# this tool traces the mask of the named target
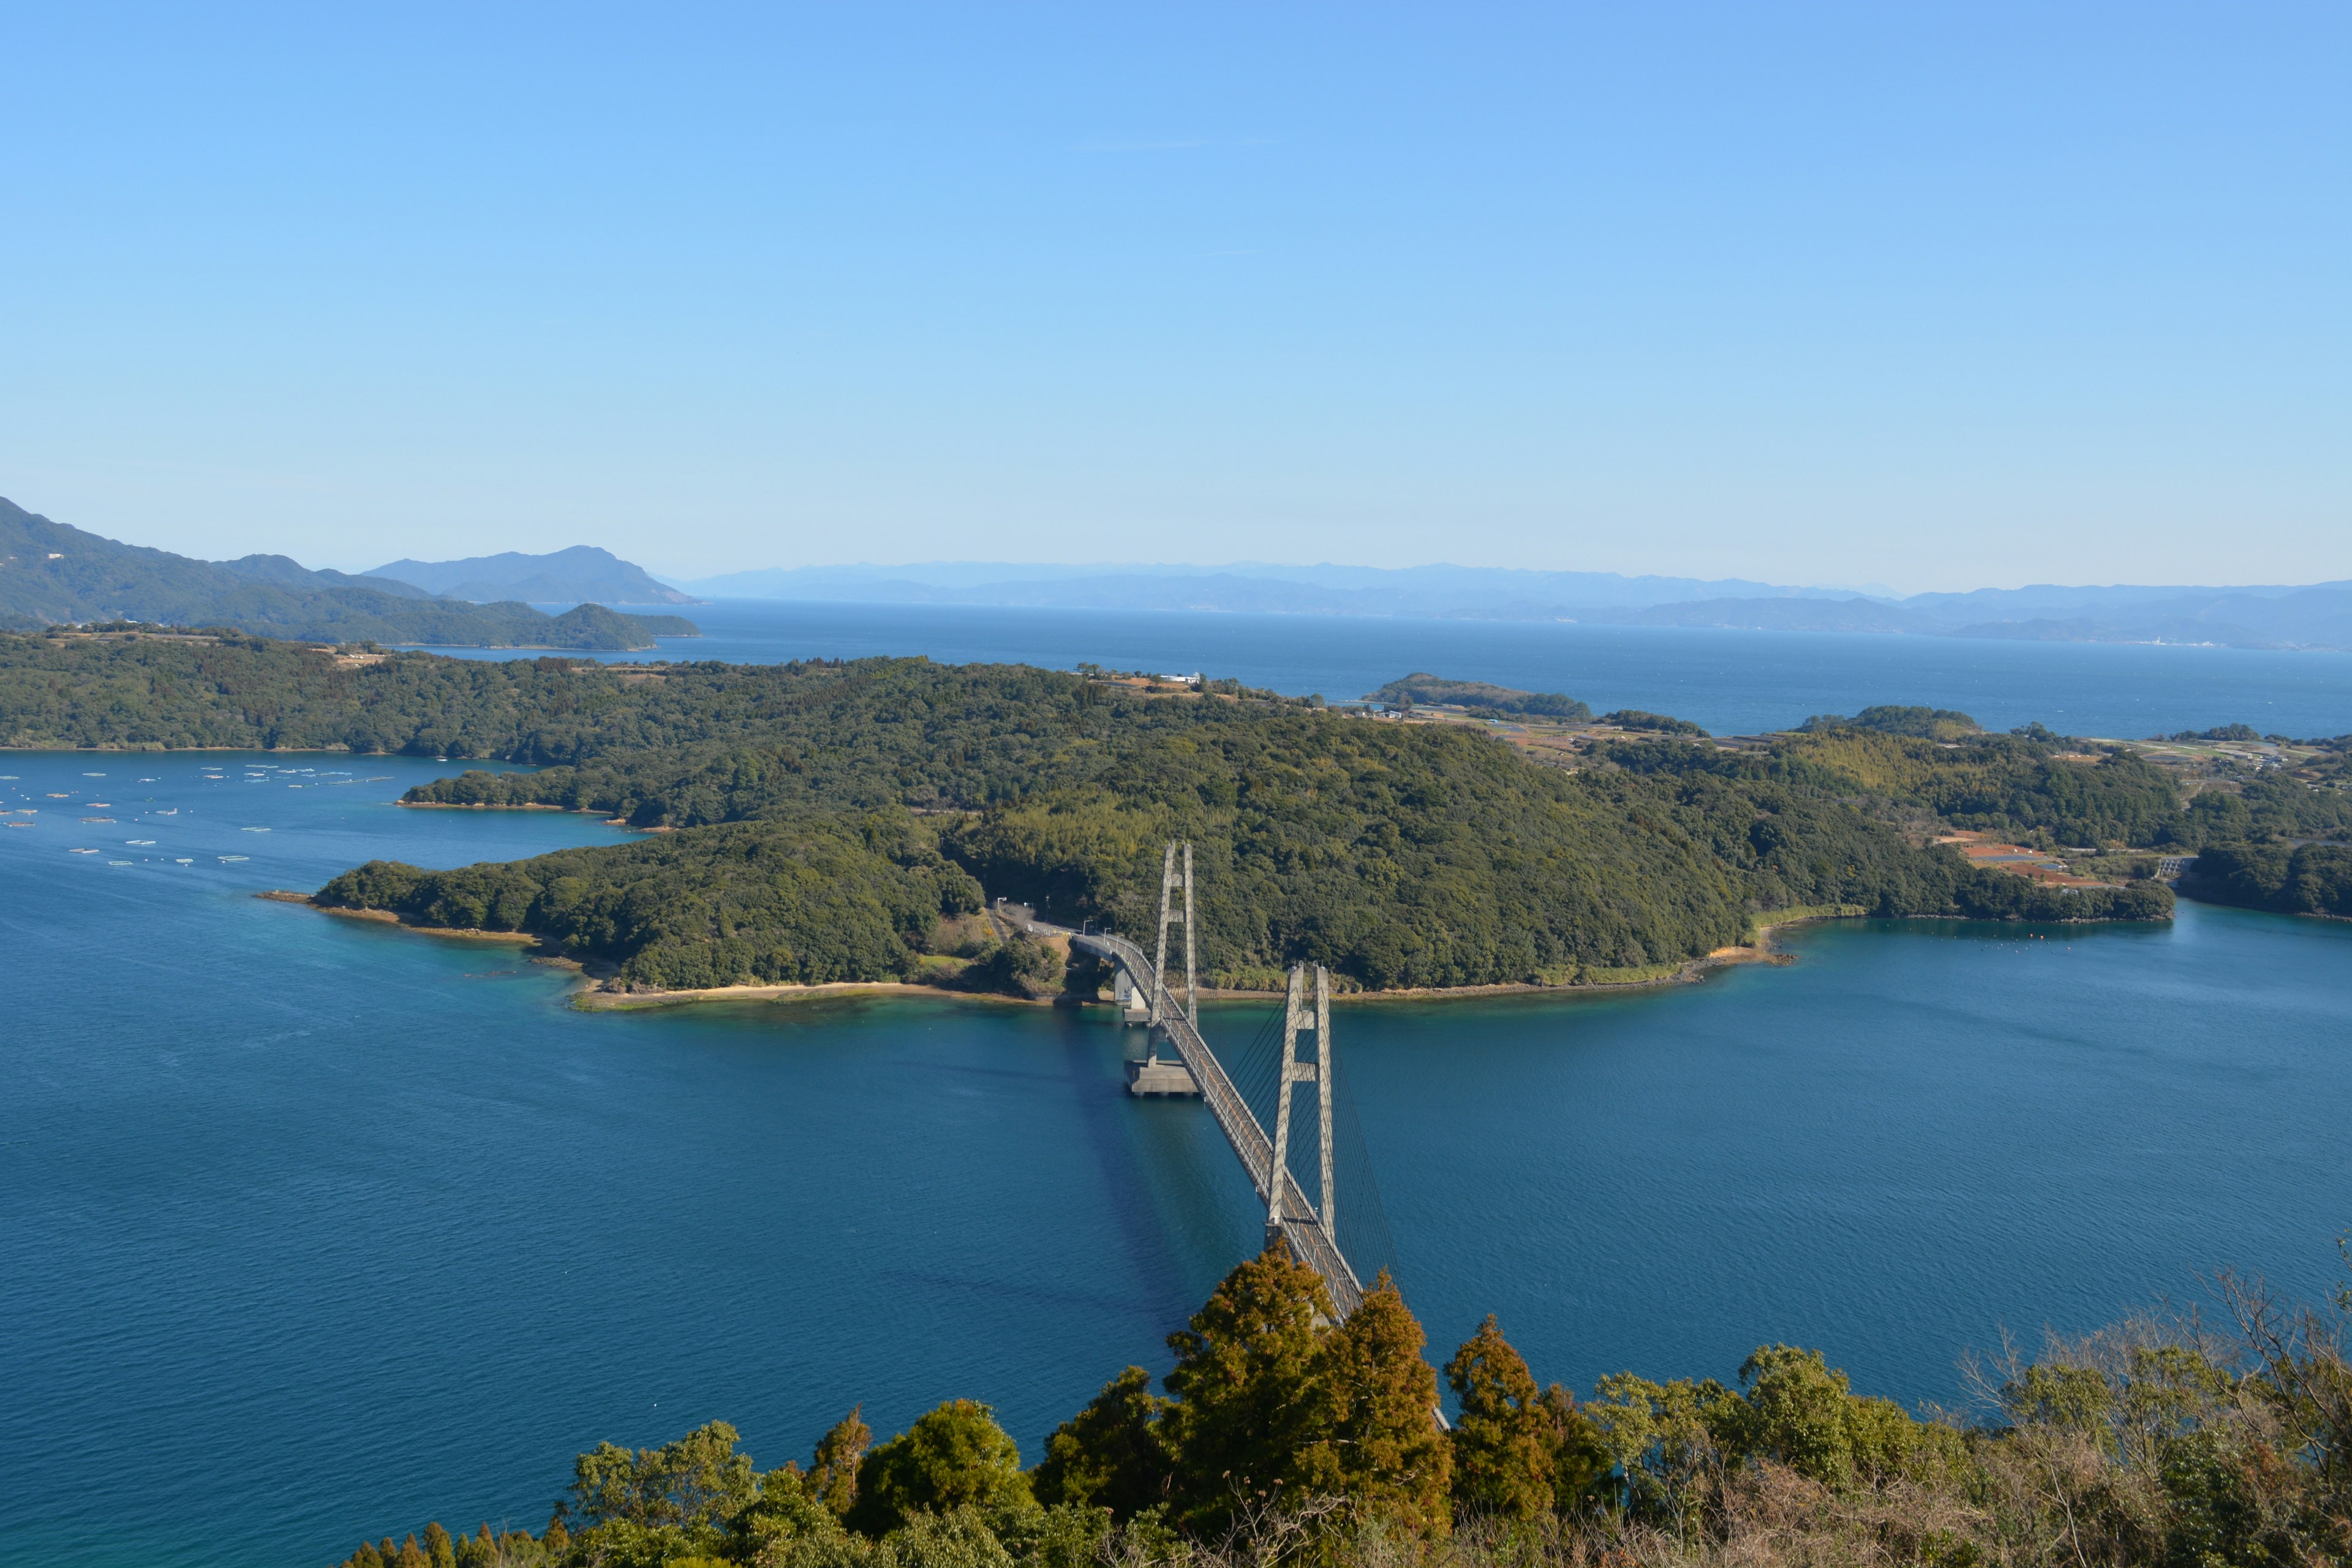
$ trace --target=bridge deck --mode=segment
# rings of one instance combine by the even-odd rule
[[[1283,1181],[1281,1231],[1296,1257],[1323,1278],[1340,1318],[1350,1316],[1361,1300],[1363,1288],[1293,1173],[1273,1171],[1273,1142],[1206,1042],[1171,997],[1163,996],[1160,1012],[1171,1040],[1264,1202],[1271,1200],[1273,1179]],[[1071,934],[1071,944],[1116,962],[1148,996],[1160,992],[1165,984],[1149,958],[1136,943],[1117,935]]]

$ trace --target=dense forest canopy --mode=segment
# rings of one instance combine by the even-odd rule
[[[924,927],[969,907],[971,884],[1062,918],[1150,928],[1160,845],[1177,837],[1196,844],[1207,966],[1238,983],[1311,960],[1367,988],[1634,979],[1743,939],[1759,913],[1794,906],[2033,919],[2159,917],[2168,906],[2160,884],[2064,890],[1970,865],[1924,842],[1940,829],[1974,828],[2054,844],[2171,851],[2352,837],[2352,795],[2335,781],[2261,771],[2183,801],[2179,775],[2132,752],[2029,733],[1937,740],[1957,716],[1832,725],[1720,747],[1664,732],[1595,743],[1578,770],[1538,767],[1467,725],[1377,722],[1232,688],[1166,694],[1020,666],[940,667],[921,659],[611,668],[566,660],[462,661],[415,654],[341,656],[262,638],[0,638],[0,737],[16,745],[338,747],[541,763],[531,773],[463,773],[412,793],[418,804],[566,806],[677,831],[661,845],[572,851],[509,868],[434,873],[371,868],[328,896],[420,921],[532,931],[644,984],[899,976],[928,950]],[[2206,877],[2198,889],[2261,907],[2338,910],[2326,856],[2312,853]],[[858,911],[815,916],[820,885]],[[767,835],[709,831],[757,822]]]
[[[1851,719],[1831,714],[1812,716],[1801,727],[1803,731],[1813,732],[1849,727],[1937,741],[1957,740],[1979,733],[1981,728],[1972,717],[1960,711],[1922,706],[1878,705],[1864,708]]]
[[[1615,710],[1603,716],[1602,722],[1622,729],[1706,738],[1708,731],[1694,721],[1639,710]]]
[[[2287,913],[2352,917],[2352,846],[2336,844],[2241,843],[2224,844],[2202,852],[2182,879],[2195,895],[2221,902]]]
[[[565,806],[673,831],[664,840],[445,873],[375,865],[331,884],[323,898],[419,921],[530,931],[643,985],[901,976],[931,947],[921,928],[967,908],[971,883],[1064,919],[1150,929],[1160,845],[1181,837],[1197,847],[1205,965],[1232,983],[1262,983],[1295,961],[1325,963],[1348,984],[1374,988],[1611,982],[1648,977],[1746,937],[1759,913],[1793,907],[2029,919],[2160,918],[2170,907],[2161,884],[2073,890],[2038,885],[1924,846],[1919,823],[2037,824],[2145,843],[2199,830],[2152,768],[2128,756],[2071,762],[2053,743],[2000,736],[1958,748],[1846,728],[1733,752],[1668,737],[1602,744],[1575,771],[1537,766],[1470,725],[1381,722],[1227,687],[1171,695],[1022,666],[942,667],[919,659],[609,668],[564,660],[460,661],[408,653],[358,660],[261,639],[21,639],[0,643],[0,734],[15,744],[339,746],[541,763],[535,773],[463,773],[411,793],[416,804]],[[820,919],[815,889],[846,902]]]
[[[1453,707],[1508,716],[1549,718],[1570,721],[1589,720],[1591,711],[1585,702],[1564,694],[1533,692],[1480,681],[1445,679],[1422,671],[1388,682],[1370,694],[1370,700],[1390,708],[1409,709],[1415,705]]]
[[[1174,1362],[1157,1394],[1146,1369],[1129,1366],[1052,1435],[1031,1467],[985,1404],[951,1398],[879,1445],[857,1407],[818,1437],[809,1462],[760,1471],[722,1421],[652,1449],[604,1443],[581,1455],[546,1529],[452,1535],[442,1525],[360,1546],[341,1568],[1580,1568],[1592,1563],[1694,1567],[2273,1568],[2345,1561],[2352,1547],[2352,1373],[2346,1362],[2346,1310],[2291,1311],[2255,1289],[2224,1284],[2234,1335],[2195,1322],[2139,1321],[1989,1367],[1978,1411],[1921,1419],[1887,1399],[1858,1394],[1820,1352],[1768,1343],[1746,1358],[1736,1382],[1612,1374],[1584,1398],[1541,1383],[1492,1316],[1438,1368],[1423,1329],[1385,1276],[1340,1322],[1318,1276],[1275,1248],[1237,1267],[1169,1343]],[[1440,1425],[1440,1375],[1454,1415]]]

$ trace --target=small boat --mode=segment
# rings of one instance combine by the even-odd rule
[[[192,858],[177,858],[175,863],[183,865],[190,865],[194,863]]]
[[[222,862],[241,862],[246,861],[250,858],[241,855],[223,855],[216,858]]]
[[[68,851],[78,855],[94,855],[100,852],[93,848],[77,847]]]
[[[157,842],[153,840],[125,840],[126,845],[132,847],[152,847]]]
[[[266,833],[271,831],[270,827],[263,826],[248,826],[240,830],[249,832]]]

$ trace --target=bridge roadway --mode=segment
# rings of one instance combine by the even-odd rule
[[[1165,989],[1165,982],[1148,955],[1136,943],[1117,935],[1068,933],[1072,945],[1118,963],[1146,995],[1158,995],[1162,1026],[1255,1186],[1260,1201],[1270,1205],[1275,1179],[1283,1182],[1279,1229],[1296,1258],[1323,1278],[1341,1321],[1354,1313],[1364,1289],[1304,1190],[1289,1171],[1274,1172],[1273,1143],[1202,1035]]]

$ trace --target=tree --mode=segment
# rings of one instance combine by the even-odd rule
[[[1347,1321],[1323,1337],[1318,1380],[1327,1432],[1309,1451],[1303,1468],[1315,1489],[1346,1493],[1362,1510],[1420,1532],[1444,1533],[1450,1526],[1451,1447],[1436,1423],[1437,1376],[1422,1354],[1427,1337],[1384,1270]]]
[[[1150,1392],[1150,1375],[1141,1367],[1130,1366],[1106,1385],[1082,1411],[1060,1426],[1048,1440],[1045,1457],[1032,1475],[1033,1489],[1040,1503],[1100,1506],[1120,1520],[1165,1500],[1170,1477],[1170,1456],[1159,1426],[1166,1404]]]
[[[839,1517],[846,1517],[856,1500],[858,1468],[872,1442],[872,1431],[862,1420],[862,1405],[856,1407],[817,1441],[807,1482],[807,1490]]]
[[[859,1467],[856,1479],[857,1496],[848,1519],[853,1527],[871,1536],[884,1535],[919,1511],[943,1511],[968,1504],[982,1508],[1029,1501],[1030,1494],[1015,1442],[997,1424],[989,1406],[972,1400],[950,1400],[918,1419],[908,1431],[869,1452]]]
[[[1232,1271],[1184,1330],[1169,1337],[1177,1360],[1164,1382],[1178,1401],[1162,1420],[1173,1452],[1174,1501],[1185,1519],[1211,1528],[1228,1518],[1236,1498],[1267,1494],[1300,1480],[1300,1456],[1324,1435],[1328,1410],[1318,1387],[1322,1370],[1318,1326],[1337,1317],[1321,1279],[1276,1243]]]
[[[1573,1394],[1556,1383],[1547,1386],[1538,1402],[1551,1429],[1553,1506],[1562,1515],[1574,1514],[1607,1479],[1613,1462],[1596,1423],[1581,1410]]]
[[[724,1525],[756,1496],[757,1481],[751,1458],[734,1451],[740,1434],[726,1422],[712,1422],[660,1448],[635,1451],[607,1442],[577,1458],[570,1508],[593,1526],[614,1521],[696,1531]]]
[[[1448,1363],[1445,1373],[1461,1409],[1453,1435],[1454,1500],[1462,1510],[1515,1520],[1529,1520],[1552,1509],[1554,1452],[1557,1441],[1553,1419],[1541,1405],[1537,1386],[1523,1359],[1501,1334],[1492,1314]]]

